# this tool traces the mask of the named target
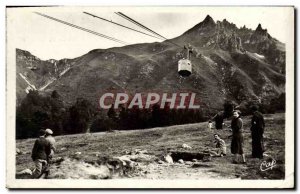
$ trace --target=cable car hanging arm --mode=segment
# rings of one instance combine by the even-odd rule
[[[72,24],[56,18],[49,16],[48,15],[37,12],[33,12],[36,14],[41,16],[58,22],[64,24],[78,29],[95,35],[104,38],[117,42],[121,44],[127,45],[128,43],[125,42],[109,36],[93,31],[76,25]]]
[[[162,40],[163,40],[163,38],[151,35],[152,34],[148,34],[138,30],[134,29],[118,23],[111,21],[101,17],[95,15],[87,12],[83,12],[83,13],[99,19],[109,22],[122,27],[132,30],[136,32],[141,33],[148,36]]]
[[[115,14],[120,15],[118,16],[122,17],[127,20],[146,30],[164,39],[168,42],[172,44],[181,48],[183,47],[177,44],[172,42],[165,37],[148,28],[135,20],[131,18],[120,12],[115,12]]]

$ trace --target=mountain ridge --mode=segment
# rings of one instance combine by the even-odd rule
[[[233,100],[239,104],[246,100],[265,101],[285,91],[285,57],[284,44],[273,38],[259,24],[255,31],[245,27],[237,28],[235,24],[229,22],[225,19],[221,22],[215,21],[208,15],[204,20],[179,36],[164,42],[142,43],[106,49],[95,49],[75,59],[49,60],[44,61],[17,50],[17,97],[19,101],[25,96],[28,86],[21,77],[20,73],[40,90],[46,93],[56,90],[61,94],[67,102],[74,102],[77,97],[84,97],[96,104],[102,93],[109,90],[125,90],[131,92],[158,90],[172,92],[188,90],[197,93],[199,99],[205,103],[207,107],[214,109],[220,107],[225,100]],[[191,60],[193,64],[192,75],[187,78],[180,77],[177,73],[177,61],[185,56],[184,49],[171,45],[168,41],[181,45],[189,45],[194,51]],[[36,68],[27,68],[35,66]]]

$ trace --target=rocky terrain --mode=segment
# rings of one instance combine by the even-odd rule
[[[50,168],[50,174],[48,178],[55,179],[107,179],[114,178],[157,179],[188,179],[201,180],[210,178],[213,179],[283,179],[285,175],[285,132],[284,128],[285,122],[285,114],[274,114],[270,115],[265,115],[266,126],[264,136],[266,151],[263,159],[255,159],[251,158],[251,148],[250,117],[243,117],[244,125],[244,150],[247,162],[246,164],[232,164],[233,157],[230,151],[231,132],[228,127],[223,130],[209,130],[206,123],[189,124],[140,130],[119,131],[81,134],[60,136],[56,136],[57,146],[57,151],[54,158],[60,158],[59,162],[52,164]],[[31,152],[35,139],[16,140],[17,151],[16,156],[16,170],[18,173],[17,178],[30,178],[30,173],[34,168],[34,164],[31,159]],[[207,157],[206,150],[214,150],[215,145],[213,138],[214,133],[218,133],[221,138],[225,140],[228,154],[223,157]],[[264,161],[269,162],[273,160],[277,161],[274,168],[264,171],[261,170],[261,165]],[[226,127],[230,125],[230,119],[225,122]],[[21,171],[23,171],[23,175],[19,175]]]

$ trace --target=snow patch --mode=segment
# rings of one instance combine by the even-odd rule
[[[67,68],[62,71],[59,75],[59,77],[60,77],[66,73],[70,68],[70,66],[67,67]]]
[[[32,84],[31,84],[27,78],[21,73],[18,74],[25,80],[25,81],[31,89],[36,90],[36,87]],[[29,91],[28,86],[25,90],[26,93],[30,92]]]
[[[57,79],[53,77],[51,77],[49,81],[43,86],[38,90],[41,91],[42,91]]]
[[[56,60],[54,63],[55,74],[58,70],[57,65],[57,64]]]
[[[266,57],[263,55],[261,55],[257,53],[254,53],[255,56],[261,59],[264,59]]]

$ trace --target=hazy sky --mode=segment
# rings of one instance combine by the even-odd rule
[[[82,55],[93,49],[115,47],[124,45],[79,30],[34,14],[33,11],[37,11],[94,31],[113,37],[126,42],[130,44],[160,41],[157,39],[139,34],[81,13],[85,11],[139,30],[143,30],[124,19],[113,13],[120,11],[138,21],[148,27],[168,38],[173,38],[180,35],[200,22],[209,14],[215,21],[226,19],[240,27],[244,25],[254,30],[260,22],[263,28],[267,28],[270,35],[275,38],[285,43],[288,37],[285,29],[289,27],[286,23],[289,18],[287,13],[292,8],[274,7],[181,7],[82,7],[54,7],[50,8],[9,8],[7,11],[7,40],[12,42],[15,47],[29,51],[34,55],[42,59],[51,59],[74,58]]]

